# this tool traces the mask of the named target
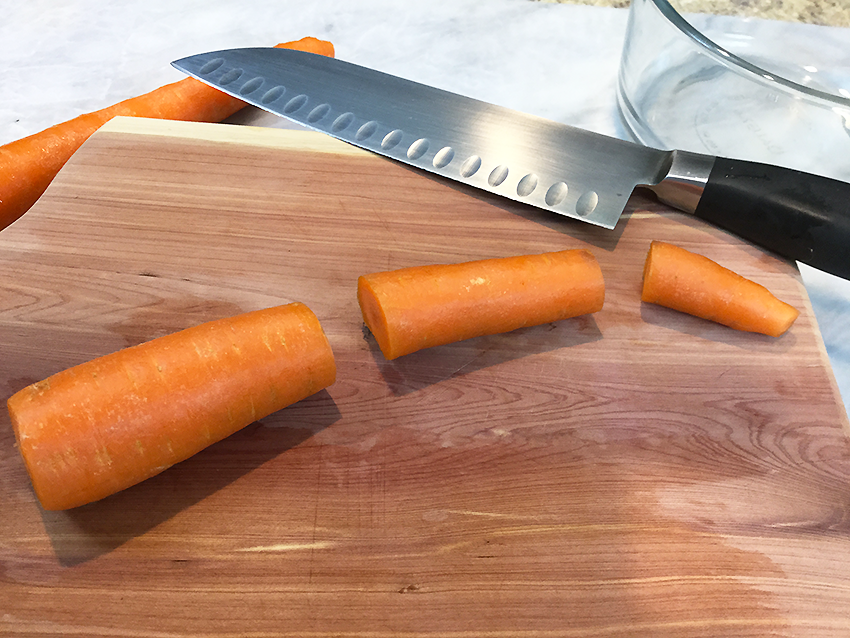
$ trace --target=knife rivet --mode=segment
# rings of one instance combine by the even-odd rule
[[[408,159],[413,160],[421,158],[427,151],[429,147],[429,141],[425,138],[420,138],[413,143],[408,149],[407,154]]]
[[[517,186],[517,195],[521,197],[525,197],[531,194],[536,189],[539,180],[538,176],[532,173],[529,173],[520,180]]]
[[[567,196],[569,189],[566,183],[562,182],[557,182],[548,189],[545,197],[545,201],[548,206],[555,206],[561,203]]]
[[[386,135],[381,142],[381,146],[383,150],[389,150],[393,148],[399,144],[403,136],[403,132],[399,129],[395,129]]]
[[[433,166],[436,168],[443,168],[449,164],[454,157],[454,151],[451,147],[447,146],[437,152],[433,160]]]
[[[282,86],[276,86],[264,94],[261,99],[261,104],[268,104],[275,101],[281,97],[285,92],[285,88]]]
[[[500,165],[492,170],[488,178],[488,182],[491,187],[496,187],[502,184],[505,180],[509,174],[509,170],[507,166],[503,165]]]
[[[476,155],[472,155],[465,160],[460,169],[461,177],[468,178],[474,175],[480,168],[482,161],[480,157]]]
[[[597,193],[593,191],[587,191],[579,198],[576,204],[576,211],[579,216],[588,216],[595,210],[598,204],[599,198]]]

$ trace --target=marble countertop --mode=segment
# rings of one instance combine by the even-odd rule
[[[502,105],[613,136],[626,137],[616,110],[616,77],[628,12],[626,8],[533,0],[413,0],[402,3],[392,0],[243,0],[237,3],[220,0],[114,0],[105,4],[96,0],[34,1],[6,5],[0,33],[0,144],[34,133],[51,125],[183,78],[182,74],[170,66],[170,61],[202,51],[244,46],[261,46],[312,35],[333,41],[339,58]],[[846,327],[850,309],[850,283],[807,269],[801,269],[845,404],[850,400],[850,330]],[[800,0],[814,12],[807,21],[797,14],[786,19],[812,22],[836,9],[828,24],[841,24],[843,9],[833,0]],[[692,11],[709,9],[722,0],[680,0]],[[249,123],[262,126],[283,126],[280,119],[269,116]],[[794,38],[793,29],[814,26],[788,23],[788,38]],[[739,6],[757,6],[761,0],[735,0]],[[624,4],[623,0],[588,0],[596,4]]]
[[[784,0],[780,2],[773,0],[669,0],[681,12],[704,13],[730,16],[751,17],[832,26],[850,27],[850,5],[843,0]],[[629,6],[631,0],[536,0],[546,2],[593,5],[592,6],[625,8]]]

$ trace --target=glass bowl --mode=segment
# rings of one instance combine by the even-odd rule
[[[629,135],[643,144],[664,149],[678,149],[780,165],[850,182],[850,30],[838,27],[826,27],[776,21],[690,14],[687,20],[666,0],[632,0],[618,80],[618,104],[622,120]]]

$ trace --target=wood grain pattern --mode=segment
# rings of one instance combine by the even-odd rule
[[[767,636],[843,637],[850,634],[850,432],[804,288],[794,267],[637,193],[615,232],[563,219],[426,175],[310,133],[118,119],[89,140],[27,215],[0,234],[0,389],[7,395],[64,367],[209,319],[299,299],[311,307],[323,323],[339,362],[338,381],[331,388],[265,419],[141,485],[89,506],[66,512],[43,512],[35,501],[5,413],[0,418],[0,631],[6,635],[480,638],[484,637]],[[363,328],[354,292],[358,273],[405,266],[572,248],[591,248],[607,276],[606,306],[596,315],[427,350],[387,363]],[[641,266],[651,239],[674,241],[754,279],[803,311],[795,326],[780,339],[742,333],[638,301]]]

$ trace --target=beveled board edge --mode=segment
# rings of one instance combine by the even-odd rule
[[[229,124],[170,120],[124,116],[117,116],[102,126],[95,134],[108,133],[131,134],[182,138],[203,141],[242,144],[260,147],[338,154],[363,155],[369,152],[324,134],[309,130],[280,129]]]

